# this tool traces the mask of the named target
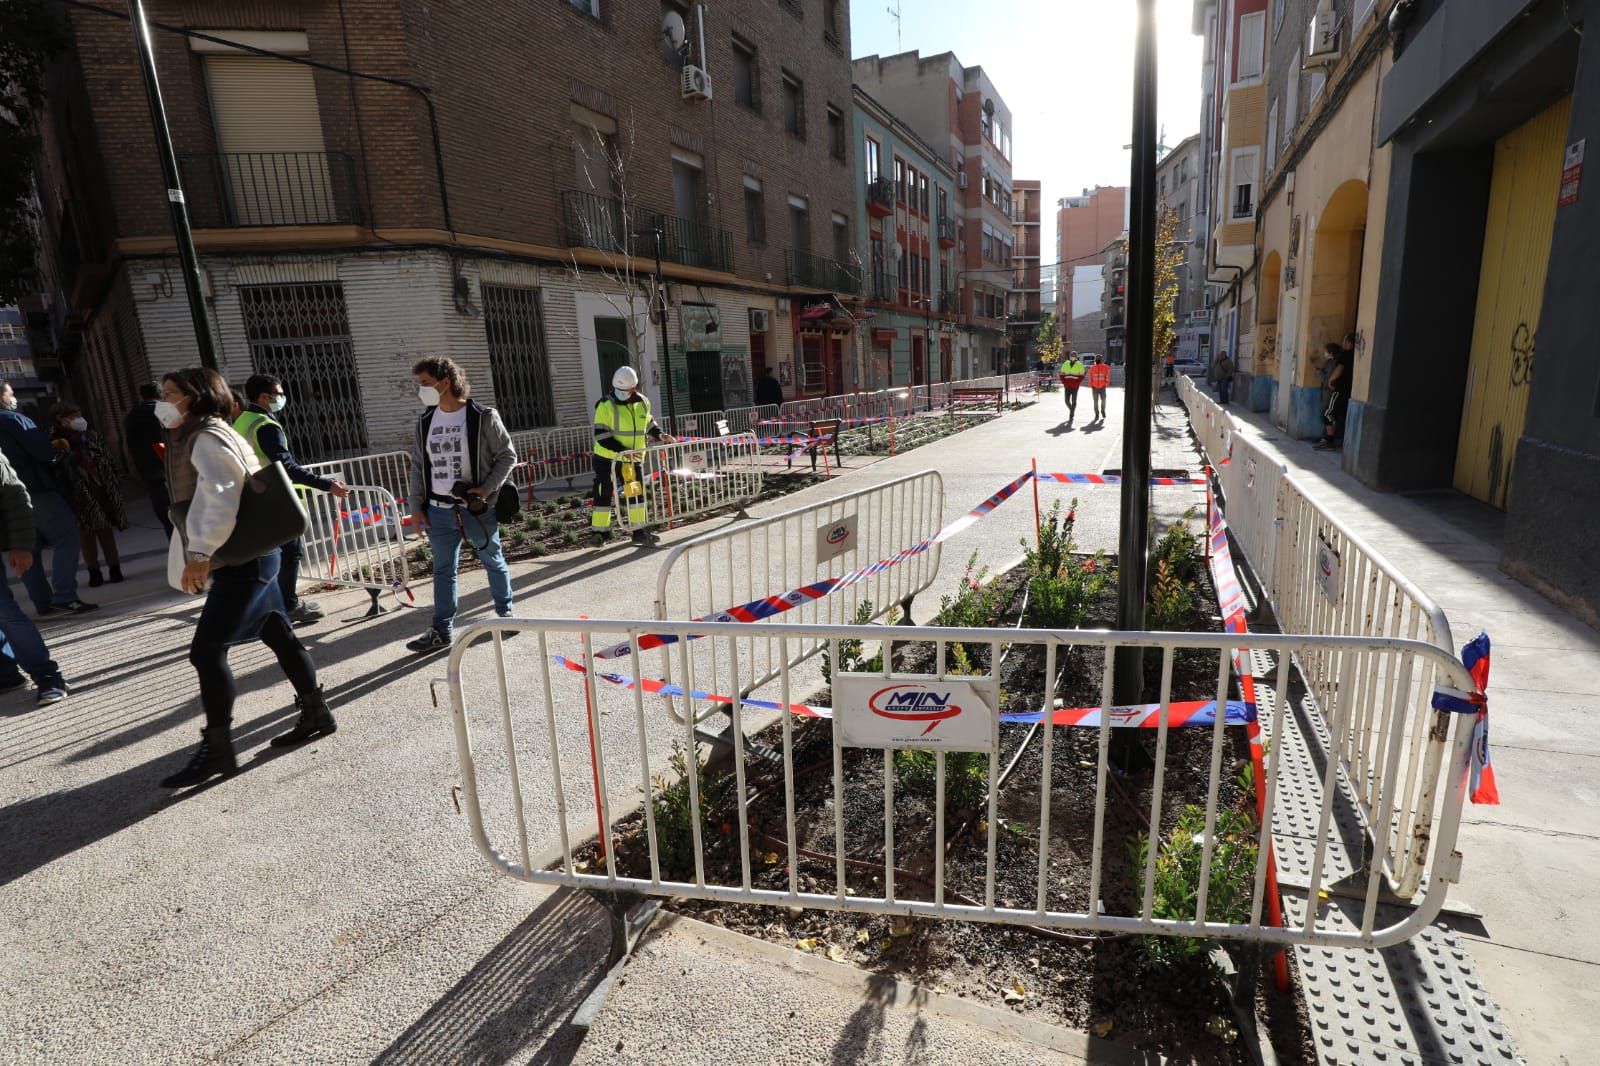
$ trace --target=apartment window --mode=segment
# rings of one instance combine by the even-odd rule
[[[600,18],[600,13],[599,0],[569,0],[570,5],[596,18]]]
[[[743,178],[743,194],[747,241],[756,244],[764,243],[766,238],[763,186],[760,181],[746,174]]]
[[[803,81],[784,71],[782,78],[785,131],[803,140],[805,136],[805,119]]]
[[[894,160],[894,174],[897,202],[904,205],[906,201],[906,164],[897,156]]]
[[[830,105],[827,109],[829,144],[830,153],[834,159],[842,161],[846,159],[846,139],[844,117],[840,110]]]
[[[910,211],[915,212],[917,208],[917,192],[918,170],[913,166],[907,163],[906,172],[906,192],[905,201]]]
[[[241,226],[311,224],[337,221],[341,213],[335,199],[332,163],[325,149],[318,102],[310,68],[283,60],[233,54],[205,54],[203,62],[218,155],[216,182],[227,198],[228,224]]]
[[[756,48],[735,37],[732,44],[733,70],[733,89],[735,102],[753,110],[759,111],[759,80]]]
[[[898,272],[898,284],[899,288],[904,289],[908,288],[908,258],[902,247],[901,252],[897,260]]]
[[[514,431],[555,424],[554,404],[539,289],[533,288],[489,285],[481,285],[483,316],[487,338],[496,410],[500,412],[508,428]]]
[[[841,264],[848,264],[851,258],[850,253],[849,222],[847,216],[836,212],[832,216],[833,258]]]
[[[993,122],[993,115],[991,110],[984,108],[981,112],[981,132],[986,139],[992,140]]]
[[[1266,172],[1270,174],[1273,170],[1276,164],[1279,142],[1279,121],[1278,102],[1274,99],[1268,111],[1266,154]]]
[[[922,288],[921,281],[921,261],[918,255],[909,255],[909,288],[915,292],[920,292]]]
[[[1258,156],[1257,148],[1235,150],[1232,156],[1230,171],[1230,221],[1253,220],[1255,212]]]
[[[1255,12],[1241,17],[1239,21],[1240,31],[1237,75],[1236,82],[1242,82],[1260,77],[1263,69],[1264,49],[1265,12]]]
[[[797,251],[809,251],[811,246],[809,219],[809,205],[803,198],[792,195],[788,198],[791,248]]]
[[[838,45],[840,41],[839,18],[839,0],[824,0],[824,37],[827,42],[834,45]]]
[[[919,209],[924,216],[928,215],[929,202],[928,179],[926,174],[918,174],[918,191]]]
[[[949,217],[948,198],[948,190],[941,185],[937,190],[937,196],[938,218],[944,219]]]
[[[365,410],[361,394],[341,283],[292,283],[240,287],[238,292],[253,371],[283,380],[289,399],[288,408],[278,416],[294,439],[297,455],[307,461],[320,461],[368,451]]]
[[[1303,61],[1303,48],[1297,50],[1292,64],[1288,70],[1283,122],[1284,129],[1283,144],[1287,145],[1292,138],[1300,117],[1299,106],[1299,91]]]
[[[866,178],[868,183],[875,182],[880,175],[880,144],[868,136],[865,140],[866,164]]]
[[[688,33],[682,47],[674,47],[665,34],[658,34],[661,46],[663,60],[675,67],[682,69],[691,53],[692,42]],[[660,13],[663,20],[670,13],[676,13],[691,32],[694,24],[690,10],[686,5],[675,0],[661,0]]]
[[[923,290],[925,293],[931,291],[932,281],[931,263],[928,256],[922,256],[922,272]]]

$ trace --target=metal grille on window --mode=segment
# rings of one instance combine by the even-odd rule
[[[481,288],[496,407],[510,430],[520,430],[555,424],[553,398],[538,289],[484,284]]]
[[[240,287],[239,293],[252,364],[256,372],[273,375],[282,381],[289,404],[281,415],[295,457],[302,462],[318,461],[362,453],[368,449],[365,420],[342,286],[337,283],[298,283]]]

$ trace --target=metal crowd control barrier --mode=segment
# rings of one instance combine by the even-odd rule
[[[1323,859],[1340,841],[1330,822],[1337,789],[1324,788],[1306,916],[1288,928],[1263,919],[1271,825],[1286,782],[1275,745],[1265,756],[1263,820],[1222,852],[1218,824],[1234,765],[1222,756],[1242,703],[1198,721],[1172,691],[1175,657],[1199,653],[1218,664],[1204,699],[1228,702],[1233,649],[1272,656],[1278,692],[1288,689],[1291,660],[1362,659],[1390,677],[1434,674],[1443,684],[1470,690],[1470,677],[1454,657],[1430,644],[1398,638],[796,625],[775,626],[777,676],[763,687],[747,654],[748,626],[737,623],[561,620],[485,621],[461,632],[450,654],[448,679],[466,811],[476,847],[497,870],[527,882],[648,895],[1023,925],[1097,933],[1220,938],[1280,945],[1375,948],[1399,943],[1430,926],[1458,875],[1457,837],[1471,729],[1446,720],[1441,730],[1454,735],[1429,884],[1413,911],[1379,913],[1381,870],[1396,856],[1380,851],[1364,876],[1364,908],[1357,929],[1345,926],[1341,909],[1318,904]],[[1118,647],[1156,649],[1161,659],[1159,703],[1150,707],[1056,711],[1038,734],[1042,758],[1039,784],[1001,799],[1000,751],[1003,715],[1024,718],[1049,708],[1075,663],[1108,707]],[[1156,846],[1130,868],[1121,861],[1147,817],[1156,838],[1168,841],[1177,821],[1162,803],[1179,789],[1205,812],[1193,913],[1155,916]],[[694,714],[681,722],[647,711],[645,688],[665,658],[676,658],[683,687],[705,701],[725,704],[734,738],[756,734],[780,717],[763,754],[728,745],[726,784],[708,793]],[[826,643],[836,668],[847,641],[882,650],[885,669],[833,675],[832,710],[801,705],[814,683],[789,665],[796,647]],[[1111,729],[1138,723],[1155,735],[1157,769],[1148,788],[1113,788],[1108,765]],[[1385,809],[1409,721],[1431,719],[1429,692],[1402,683],[1384,695]],[[671,746],[688,753],[687,825],[665,848],[653,803]],[[957,811],[945,787],[947,759],[972,751],[986,768],[984,798]],[[932,783],[897,782],[892,752],[910,747],[932,752]],[[964,868],[947,860],[947,826],[983,813]],[[705,644],[720,645],[733,682],[719,692],[695,669]],[[1336,691],[1324,710],[1340,735],[1360,711],[1354,691]],[[1165,753],[1174,746],[1207,767],[1203,782],[1171,778]],[[1030,871],[1021,898],[996,896],[999,860]],[[597,826],[606,861],[582,861],[573,837]],[[960,677],[939,672],[956,642],[980,657]],[[1294,701],[1277,699],[1268,715],[1272,736],[1284,736],[1287,715],[1305,714]],[[1213,863],[1226,863],[1235,902],[1210,898]],[[890,672],[908,649],[921,649],[928,670]],[[811,773],[831,773],[831,787],[797,795]],[[621,643],[628,651],[600,660],[592,645]],[[820,876],[823,890],[803,890],[802,867]],[[639,650],[645,633],[669,642],[655,651]],[[928,812],[907,815],[896,795]],[[557,839],[560,852],[536,862]]]
[[[380,486],[388,491],[403,508],[407,503],[410,456],[408,451],[391,451],[305,464],[307,470],[320,476],[336,478],[350,485]]]
[[[663,526],[677,520],[726,508],[742,509],[760,495],[762,488],[762,468],[760,450],[754,435],[742,434],[706,440],[651,446],[637,464],[616,464],[613,485],[619,527],[628,531]],[[625,468],[632,465],[637,478],[637,488],[630,491]]]
[[[384,590],[403,592],[409,585],[409,569],[405,556],[403,507],[385,486],[351,485],[349,494],[342,501],[329,493],[300,491],[308,515],[308,528],[303,540],[305,556],[301,577],[321,583],[367,589],[372,600],[366,618],[386,613],[379,599]]]
[[[1380,639],[1423,640],[1451,657],[1451,630],[1442,609],[1279,466],[1185,375],[1176,385],[1209,458],[1222,474],[1224,509],[1231,527],[1239,514],[1236,537],[1284,632]],[[1389,673],[1362,655],[1334,655],[1317,649],[1306,653],[1298,665],[1338,750],[1338,766],[1359,799],[1361,815],[1375,852],[1385,857],[1389,891],[1401,899],[1412,898],[1421,886],[1431,847],[1437,846],[1438,770],[1449,748],[1445,711],[1393,723],[1384,713],[1385,702],[1396,688],[1429,691],[1435,680],[1431,663],[1419,663],[1417,675]],[[1406,746],[1398,761],[1384,739],[1393,728],[1405,729]],[[1392,810],[1384,806],[1387,785],[1402,762],[1405,769]],[[1337,723],[1330,709],[1342,696],[1355,712]]]
[[[585,425],[556,427],[538,432],[526,457],[535,486],[557,481],[566,481],[570,487],[575,481],[592,477],[593,468],[592,453],[594,438],[592,426]]]
[[[833,575],[860,568],[934,536],[941,527],[944,509],[942,475],[929,469],[827,500],[703,535],[673,547],[658,571],[655,610],[657,618],[699,619],[782,590],[798,588]],[[707,678],[725,692],[748,675],[752,683],[763,683],[778,675],[780,634],[793,624],[846,623],[855,620],[869,602],[865,621],[882,619],[898,608],[908,616],[913,597],[932,586],[939,572],[941,547],[937,545],[825,597],[801,603],[793,609],[746,628],[736,660],[717,659],[718,645],[712,644]],[[822,650],[821,642],[790,638],[786,644],[792,666]],[[682,713],[671,697],[663,697],[675,714]],[[670,679],[673,663],[663,664]]]

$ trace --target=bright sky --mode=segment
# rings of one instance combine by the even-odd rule
[[[1121,147],[1132,140],[1132,63],[1135,4],[1129,0],[900,0],[900,39],[897,45],[895,18],[888,12],[897,0],[850,0],[853,55],[887,55],[915,49],[928,56],[951,50],[965,66],[983,66],[1013,114],[1013,178],[1039,179],[1043,184],[1045,262],[1054,257],[1054,203],[1094,185],[1128,185],[1132,154]],[[1202,39],[1191,34],[1193,0],[1158,0],[1158,128],[1164,126],[1166,145],[1176,145],[1199,128]]]

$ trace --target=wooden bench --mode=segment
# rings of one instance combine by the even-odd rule
[[[839,418],[812,420],[809,432],[810,444],[790,447],[785,468],[792,468],[793,458],[797,451],[810,454],[812,471],[816,472],[819,449],[826,450],[831,444],[836,466],[840,462],[839,439],[842,422]]]
[[[964,387],[951,389],[948,405],[949,409],[955,409],[958,405],[962,407],[977,406],[993,403],[996,414],[1003,413],[1004,389],[995,387]]]

